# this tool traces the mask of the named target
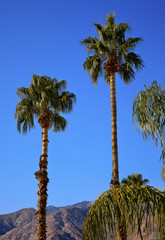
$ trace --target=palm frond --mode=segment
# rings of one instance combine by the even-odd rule
[[[113,37],[115,40],[115,44],[116,52],[119,54],[121,46],[123,46],[124,42],[125,44],[126,38],[125,40],[126,36],[125,38],[126,33],[131,31],[131,30],[130,26],[126,23],[120,23],[120,24],[115,26],[114,32],[113,35],[114,35]]]
[[[65,91],[66,92],[62,92],[61,96],[59,98],[60,101],[59,106],[61,103],[61,111],[64,113],[70,113],[68,112],[72,111],[73,105],[76,101],[76,96],[72,93]]]
[[[28,109],[26,109],[19,111],[19,109],[16,110],[15,117],[17,120],[17,129],[19,133],[21,133],[26,134],[28,129],[29,131],[30,129],[35,127],[34,122],[34,118],[33,114],[29,111],[31,110],[27,108]]]
[[[109,42],[109,39],[112,39],[112,34],[110,37],[110,31],[107,31],[104,26],[98,23],[95,23],[94,26],[96,27],[97,31],[98,35],[99,33],[99,38],[100,42],[104,44],[105,47],[108,40]]]
[[[110,85],[110,81],[109,74],[108,72],[104,71],[104,79],[107,85]]]
[[[125,61],[133,67],[138,71],[143,69],[144,65],[143,61],[140,56],[140,55],[133,53],[135,52],[131,52],[129,53],[125,56],[123,57],[125,57]]]
[[[123,35],[124,37],[126,33],[127,32],[131,32],[132,30],[132,29],[129,25],[128,23],[121,23],[115,26],[115,33],[116,37],[121,38],[119,37]]]
[[[106,20],[109,27],[109,28],[113,28],[113,27],[115,24],[115,12],[111,11],[108,15],[108,12],[107,15]]]
[[[127,178],[123,178],[121,182],[121,186],[123,187],[124,186],[132,186],[130,185],[137,186],[146,185],[149,181],[148,179],[144,179],[142,178],[142,174],[137,174],[139,173],[134,174],[134,172],[132,175],[128,175]]]
[[[132,67],[126,62],[126,63],[121,64],[119,67],[119,74],[122,79],[123,79],[126,84],[128,84],[133,80],[135,79],[135,73]]]
[[[109,235],[111,239],[116,239],[117,235],[119,232],[120,223],[124,222],[128,233],[133,235],[137,225],[137,233],[139,234],[141,224],[146,220],[146,230],[150,227],[152,230],[151,218],[155,218],[155,224],[158,230],[161,238],[164,233],[162,227],[162,223],[165,218],[165,192],[150,186],[130,186],[128,187],[116,188],[112,188],[101,195],[97,199],[92,205],[88,212],[86,219],[84,220],[83,231],[83,240],[91,239],[92,240],[107,239],[106,236]]]
[[[93,83],[96,84],[98,80],[98,78],[101,74],[102,76],[102,62],[100,58],[98,58],[94,60],[93,63],[92,67],[90,69],[90,77]]]
[[[52,111],[51,122],[49,127],[50,129],[53,128],[53,131],[56,132],[65,131],[67,124],[67,122],[64,117],[61,116],[57,113],[53,113]]]
[[[64,90],[65,92],[67,84],[65,80],[61,80],[63,81],[57,82],[55,83],[54,86],[55,87],[58,89],[59,94],[61,94]]]
[[[90,74],[90,78],[94,84],[97,84],[98,79],[102,74],[102,64],[105,60],[105,58],[102,58],[101,60],[100,56],[95,54],[95,55],[87,57],[86,60],[83,65],[84,70],[85,70]]]
[[[54,131],[58,131],[58,129],[63,131],[65,129],[66,123],[65,119],[59,115],[60,112],[67,113],[71,111],[76,100],[76,96],[74,94],[64,90],[66,89],[66,82],[65,80],[58,82],[56,78],[51,79],[50,77],[33,75],[32,78],[31,85],[27,88],[17,88],[17,94],[21,100],[16,107],[15,117],[17,120],[17,127],[18,131],[25,133],[29,130],[34,127],[34,119],[35,117],[39,118],[45,111],[54,113],[52,120],[52,125],[54,127]],[[57,123],[53,122],[57,119]],[[61,126],[60,123],[60,118],[61,120]]]
[[[135,78],[135,70],[141,70],[144,66],[143,62],[139,55],[134,53],[133,51],[138,44],[142,41],[142,38],[126,38],[126,33],[131,31],[131,29],[128,23],[124,23],[116,24],[114,14],[113,12],[108,13],[106,18],[107,22],[105,25],[98,23],[93,24],[96,28],[98,35],[98,39],[95,37],[89,37],[83,40],[81,43],[85,48],[88,54],[91,54],[92,56],[87,57],[83,65],[84,68],[90,76],[91,79],[94,84],[97,84],[98,79],[102,74],[101,68],[104,67],[100,65],[100,64],[104,58],[104,61],[108,59],[112,56],[116,56],[119,62],[118,67],[120,76],[127,84]],[[96,55],[100,62],[96,68],[96,60],[94,65],[94,59],[96,59]],[[104,74],[105,78],[108,75]],[[110,82],[105,79],[107,83]],[[109,71],[109,77],[111,74]]]
[[[139,43],[140,42],[142,41],[142,38],[127,38],[127,39],[123,41],[123,38],[121,38],[120,40],[119,38],[120,44],[119,43],[117,47],[116,45],[116,52],[119,54],[123,54],[121,55],[125,56],[130,52],[134,50]]]
[[[161,89],[161,87],[157,85],[157,81],[154,81],[148,89],[145,85],[145,91],[140,91],[137,96],[133,101],[133,113],[132,115],[134,123],[135,123],[136,129],[140,128],[142,133],[143,138],[148,141],[151,137],[158,145],[159,138],[163,147],[164,143],[163,132],[163,128],[165,124],[165,91]]]
[[[144,40],[140,37],[136,38],[138,37],[134,38],[127,38],[125,42],[125,44],[129,47],[134,49],[139,43],[143,41]]]
[[[89,52],[94,53],[94,55],[97,51],[97,44],[96,43],[98,42],[97,38],[87,37],[89,38],[87,38],[80,42],[81,45],[85,45],[84,46],[86,50],[87,54],[89,54]]]
[[[20,100],[21,99],[28,98],[29,96],[29,89],[24,87],[20,87],[22,88],[18,88],[16,91],[16,93]]]

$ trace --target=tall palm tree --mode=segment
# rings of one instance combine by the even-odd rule
[[[136,224],[141,227],[141,220],[145,213],[147,214],[146,227],[150,225],[150,215],[159,216],[158,223],[160,233],[162,228],[162,224],[165,214],[165,194],[157,189],[147,186],[140,186],[120,187],[119,179],[118,164],[117,130],[117,119],[115,78],[117,72],[126,84],[128,84],[135,79],[135,70],[141,70],[144,66],[140,56],[133,52],[138,43],[143,40],[140,38],[126,38],[126,34],[131,30],[127,23],[116,24],[115,21],[114,14],[110,13],[106,18],[107,22],[106,25],[94,24],[97,30],[98,38],[88,37],[80,43],[85,46],[87,53],[92,55],[87,57],[83,65],[94,85],[96,85],[99,77],[103,75],[106,82],[110,86],[111,100],[112,141],[112,152],[113,158],[112,177],[111,184],[112,188],[100,195],[90,208],[84,222],[83,229],[83,240],[95,240],[106,239],[110,236],[112,239],[116,239],[116,235],[118,236],[118,240],[126,240],[129,231],[134,232]]]
[[[118,187],[119,185],[118,155],[117,134],[117,117],[116,94],[116,73],[118,73],[125,83],[128,84],[135,78],[135,70],[140,70],[144,67],[141,57],[137,54],[133,52],[135,48],[142,40],[141,38],[126,38],[126,34],[130,31],[130,27],[127,23],[123,23],[117,24],[115,21],[114,12],[107,15],[106,21],[107,21],[106,25],[102,25],[97,23],[94,24],[97,30],[98,38],[94,37],[89,37],[83,40],[81,44],[85,46],[87,53],[92,55],[87,57],[83,65],[84,68],[90,76],[90,78],[95,86],[96,85],[100,76],[104,75],[104,78],[107,84],[110,85],[111,103],[111,112],[112,134],[112,154],[113,158],[112,177],[111,183],[112,187]]]
[[[46,240],[46,216],[47,192],[47,185],[49,180],[47,176],[47,166],[48,141],[48,129],[53,128],[53,132],[64,131],[67,123],[64,117],[59,115],[60,112],[67,113],[71,111],[75,100],[75,94],[65,91],[66,87],[66,81],[62,81],[58,82],[56,78],[51,79],[50,77],[33,75],[31,83],[29,88],[22,87],[17,89],[17,94],[20,99],[20,101],[16,106],[15,118],[17,119],[17,128],[19,132],[27,133],[28,130],[35,127],[34,118],[36,117],[43,131],[42,134],[42,155],[40,156],[39,169],[35,174],[35,175],[39,182],[38,187],[38,206],[37,204],[38,210],[37,209],[38,218],[38,240]]]
[[[165,129],[165,89],[164,91],[161,85],[160,85],[155,81],[153,81],[151,85],[147,88],[145,85],[145,91],[140,91],[137,95],[137,96],[133,101],[133,112],[132,116],[135,123],[136,129],[140,128],[143,138],[148,141],[150,138],[154,140],[156,144],[157,146],[159,141],[160,141],[162,149],[162,153],[160,159],[161,159],[163,163],[162,176],[165,181],[165,137],[163,136],[163,132]]]
[[[149,181],[148,179],[144,179],[142,178],[142,174],[138,174],[138,173],[136,174],[128,175],[127,178],[123,178],[121,182],[121,185],[122,187],[133,186],[135,187],[140,186],[138,187],[146,185]],[[140,217],[139,219],[137,216],[139,223],[138,228],[140,229],[138,229],[140,236],[141,240],[143,240],[143,238],[141,228],[141,221],[144,220]],[[138,214],[139,216],[139,213]]]

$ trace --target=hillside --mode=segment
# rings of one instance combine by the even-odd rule
[[[84,201],[70,206],[63,207],[59,207],[49,206],[47,209],[47,240],[82,240],[82,233],[81,229],[83,220],[86,215],[89,208],[91,204],[91,202]],[[37,216],[33,214],[35,214],[36,210],[32,208],[26,208],[28,209],[23,209],[10,214],[0,215],[0,240],[33,240],[37,239]],[[144,230],[144,226],[142,226],[143,240],[159,240],[158,236],[157,236],[156,232],[151,234],[150,233],[148,237]],[[140,238],[135,235],[134,237],[129,237],[128,240],[140,240]]]
[[[52,239],[61,240],[82,240],[82,233],[81,229],[83,220],[86,215],[89,208],[89,202],[81,202],[76,207],[70,206],[58,208],[52,206],[48,207],[47,218],[47,240],[54,240]],[[32,208],[26,208],[28,209],[23,209],[16,212],[0,216],[0,240],[32,240],[37,239],[37,216],[34,215],[36,210]]]

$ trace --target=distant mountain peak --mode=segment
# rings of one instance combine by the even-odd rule
[[[62,240],[62,239],[69,240],[82,240],[82,222],[86,215],[89,208],[90,202],[84,200],[83,202],[63,207],[59,207],[49,206],[47,212],[47,240],[53,240],[51,239]],[[31,208],[25,208],[27,209],[22,209],[13,213],[8,214],[4,215],[0,215],[0,240],[25,240],[37,239],[37,216],[33,214],[35,214],[36,210]]]
[[[83,221],[86,216],[90,206],[94,202],[86,201],[81,202],[63,207],[58,207],[50,206],[48,207],[47,222],[47,240],[53,240],[51,239],[62,240],[82,240],[82,225]],[[28,240],[37,239],[37,216],[33,214],[35,214],[36,210],[32,208],[25,208],[27,209],[22,209],[13,213],[8,214],[4,215],[0,215],[0,240]],[[155,230],[155,232],[148,235],[145,235],[148,233],[143,232],[145,239],[155,239],[160,240],[157,234]],[[127,240],[138,240],[137,236],[134,237],[130,236]],[[142,226],[143,231],[145,226]],[[148,236],[148,238],[145,237]]]
[[[93,202],[94,201],[81,201],[83,202],[79,202],[75,204],[65,206],[59,207],[58,207],[51,205],[47,207],[47,213],[54,212],[54,211],[58,211],[59,209],[68,208],[75,207],[79,208],[83,208],[90,207]]]

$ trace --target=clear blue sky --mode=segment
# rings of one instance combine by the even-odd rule
[[[77,102],[72,113],[65,116],[68,121],[68,127],[64,133],[55,134],[51,131],[49,135],[48,164],[48,172],[50,180],[48,187],[48,205],[63,206],[85,200],[94,200],[103,192],[108,189],[112,171],[111,136],[110,95],[110,88],[105,83],[103,79],[99,79],[98,86],[92,85],[87,74],[83,69],[82,64],[87,56],[83,47],[78,42],[89,36],[97,36],[93,22],[105,23],[106,14],[112,10],[116,12],[116,19],[117,23],[130,21],[133,31],[130,36],[143,38],[144,42],[139,45],[136,52],[141,55],[145,63],[145,70],[136,74],[136,80],[126,86],[118,76],[117,79],[118,138],[119,156],[119,168],[120,180],[130,174],[138,172],[150,180],[150,185],[163,189],[165,188],[160,176],[162,165],[159,161],[161,149],[156,147],[152,141],[145,143],[141,135],[137,134],[132,123],[132,108],[133,100],[139,91],[144,89],[144,84],[149,85],[155,80],[160,84],[164,83],[165,27],[165,4],[163,0],[156,1],[150,0],[118,0],[114,1],[110,0],[59,1],[47,0],[0,0],[0,70],[1,92],[0,96],[1,112],[1,137],[0,144],[1,148],[0,187],[0,214],[11,212],[26,207],[37,207],[37,181],[33,173],[38,170],[39,157],[41,153],[41,130],[40,125],[26,135],[20,135],[17,131],[14,118],[15,106],[18,102],[15,90],[19,87],[28,87],[31,81],[32,74],[45,75],[67,81],[68,90],[76,94]]]

